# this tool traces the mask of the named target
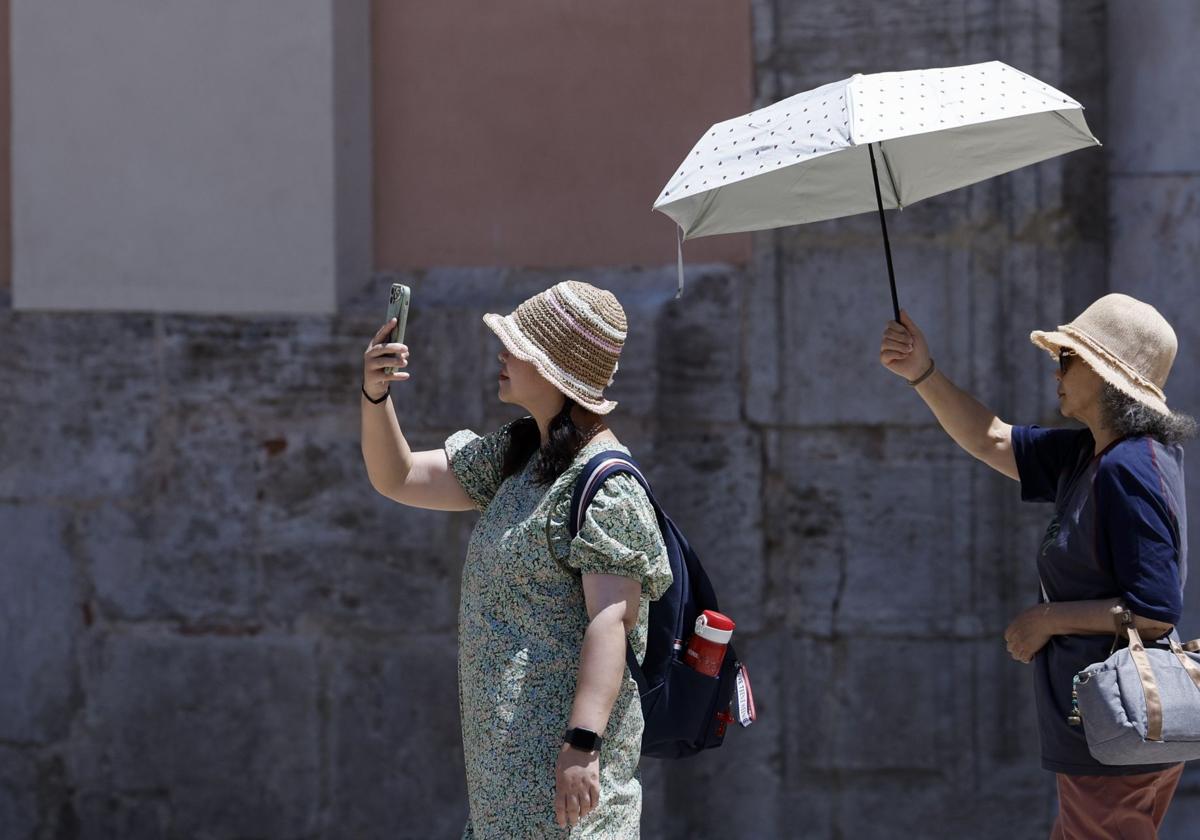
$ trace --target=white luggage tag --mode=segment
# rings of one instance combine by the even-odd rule
[[[739,664],[735,677],[736,691],[736,698],[735,698],[737,718],[741,726],[748,727],[756,721],[756,711],[749,676],[744,664]]]

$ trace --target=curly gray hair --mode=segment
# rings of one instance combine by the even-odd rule
[[[1163,414],[1150,408],[1106,382],[1100,397],[1101,418],[1106,428],[1120,436],[1149,436],[1166,445],[1180,443],[1195,436],[1197,432],[1197,421],[1189,415],[1178,412]]]

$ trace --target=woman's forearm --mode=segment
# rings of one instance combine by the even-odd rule
[[[371,484],[377,490],[386,494],[386,489],[403,485],[412,467],[413,461],[412,452],[400,428],[391,398],[377,405],[360,395],[361,425],[361,450]]]
[[[1115,598],[1098,600],[1074,601],[1061,601],[1037,604],[1021,612],[1009,625],[1005,632],[1005,638],[1009,652],[1019,661],[1027,663],[1056,635],[1107,635],[1116,633],[1112,610],[1120,601]],[[1135,615],[1134,624],[1144,641],[1156,640],[1170,632],[1172,625]]]
[[[958,445],[970,454],[978,456],[991,442],[991,435],[998,418],[994,413],[971,395],[957,386],[939,370],[916,388],[917,393],[926,403],[943,429]]]
[[[1117,598],[1098,600],[1053,602],[1039,606],[1045,613],[1045,626],[1048,635],[1069,635],[1108,634],[1116,631],[1111,609],[1120,602]],[[1152,639],[1161,637],[1170,631],[1172,625],[1139,616],[1134,613],[1134,624],[1143,638]]]
[[[591,620],[584,636],[574,701],[568,726],[585,728],[600,733],[604,733],[625,673],[626,627],[622,620],[624,604],[614,604],[601,611]]]

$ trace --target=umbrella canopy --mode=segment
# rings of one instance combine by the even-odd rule
[[[1098,142],[1084,120],[1081,104],[1054,88],[999,61],[975,65],[855,76],[795,95],[755,112],[713,125],[689,153],[653,205],[678,223],[683,238],[772,228],[835,218],[885,208],[902,208],[917,201]],[[878,201],[871,172],[871,146],[878,159]]]

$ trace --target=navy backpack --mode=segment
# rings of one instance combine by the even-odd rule
[[[660,599],[649,604],[646,654],[640,666],[627,640],[626,656],[628,668],[638,686],[645,724],[641,754],[658,758],[682,758],[722,745],[727,724],[736,721],[746,728],[755,720],[753,699],[746,671],[730,643],[719,676],[713,677],[696,671],[684,661],[683,654],[697,617],[705,610],[718,610],[717,597],[699,560],[682,533],[660,507],[640,469],[626,454],[613,450],[600,453],[588,461],[573,490],[570,518],[570,534],[573,539],[582,525],[586,509],[607,478],[616,473],[630,474],[644,489],[655,510],[674,580]]]

